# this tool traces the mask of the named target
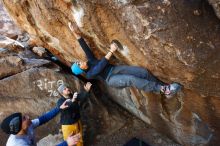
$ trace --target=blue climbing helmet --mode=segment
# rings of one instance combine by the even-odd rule
[[[71,69],[73,73],[73,74],[78,75],[82,74],[83,73],[85,72],[79,67],[79,63],[77,62],[75,62],[71,67]]]

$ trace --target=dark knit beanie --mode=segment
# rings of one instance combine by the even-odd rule
[[[59,89],[57,89],[60,94],[63,94],[64,89],[68,87],[66,86],[68,85],[62,84],[57,88]]]
[[[18,133],[21,129],[22,123],[22,114],[20,113],[15,113],[11,115],[4,119],[1,125],[2,130],[6,133],[9,134],[14,134],[14,135]]]

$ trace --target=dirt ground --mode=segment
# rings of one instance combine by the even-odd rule
[[[154,129],[146,124],[142,121],[133,116],[130,116],[125,125],[120,129],[114,133],[110,135],[99,135],[98,134],[96,143],[90,146],[123,146],[126,142],[135,137],[140,139],[144,141],[151,146],[182,146],[165,136],[159,133]]]

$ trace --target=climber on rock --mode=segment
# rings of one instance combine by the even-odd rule
[[[76,62],[72,64],[71,69],[74,75],[84,75],[88,79],[93,79],[104,80],[106,84],[112,87],[120,88],[129,87],[135,87],[138,89],[146,91],[144,92],[149,92],[160,93],[164,95],[168,98],[172,97],[175,94],[181,89],[181,85],[179,83],[165,84],[154,76],[147,70],[141,67],[135,66],[120,65],[116,66],[108,63],[111,57],[115,52],[118,48],[121,48],[121,44],[117,41],[112,41],[109,52],[100,60],[97,59],[94,55],[89,47],[84,40],[79,34],[79,30],[76,26],[69,23],[69,28],[77,39],[81,47],[85,53],[88,61],[84,62]]]
[[[60,85],[58,88],[58,92],[62,95],[60,99],[58,100],[57,105],[58,107],[64,103],[67,99],[69,101],[67,102],[68,108],[61,110],[61,114],[60,123],[62,126],[63,139],[65,140],[67,139],[69,134],[74,133],[72,134],[80,133],[81,135],[81,137],[79,141],[76,145],[77,146],[83,146],[82,131],[82,125],[80,119],[80,106],[84,100],[88,97],[90,89],[92,84],[89,82],[88,81],[84,87],[84,90],[79,93],[79,95],[76,91],[73,95],[70,89],[64,84]]]
[[[4,119],[2,123],[1,122],[1,127],[4,132],[10,135],[8,140],[6,146],[36,146],[35,136],[34,132],[35,128],[36,128],[46,123],[52,119],[59,113],[60,109],[64,110],[65,109],[69,107],[66,104],[67,101],[66,101],[58,108],[56,107],[54,108],[50,111],[35,119],[31,120],[30,119],[28,115],[24,115],[21,113],[15,113],[11,115]],[[79,140],[80,138],[80,134],[75,134],[77,135],[69,135],[69,136],[66,141],[63,142],[57,145],[58,146],[72,146],[76,144]]]

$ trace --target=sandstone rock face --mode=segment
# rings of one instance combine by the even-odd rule
[[[220,18],[220,1],[218,0],[208,0],[209,2],[213,7],[217,16]]]
[[[0,19],[1,17],[0,22],[0,35],[2,35],[10,37],[15,37],[20,34],[21,34],[21,33],[20,29],[16,26],[9,16],[7,12],[3,9],[3,6],[0,1]]]
[[[68,66],[73,61],[77,59],[85,60],[85,56],[76,40],[69,30],[67,25],[68,21],[75,22],[80,28],[82,34],[90,45],[95,53],[97,57],[101,57],[108,51],[107,47],[112,39],[116,39],[123,44],[124,48],[115,54],[116,58],[112,61],[122,65],[122,63],[141,66],[149,69],[152,73],[165,82],[179,82],[185,86],[184,90],[173,99],[167,100],[157,95],[151,94],[147,94],[132,88],[122,89],[114,89],[106,87],[100,87],[105,91],[117,102],[144,121],[150,124],[161,132],[166,134],[182,144],[189,145],[201,144],[204,145],[217,145],[219,142],[220,132],[220,111],[219,107],[220,103],[220,62],[220,21],[215,15],[213,9],[206,1],[200,0],[195,1],[173,0],[161,0],[157,1],[137,0],[120,0],[116,1],[108,0],[84,0],[78,1],[72,0],[59,1],[55,0],[35,1],[31,1],[23,0],[19,1],[7,0],[2,0],[4,5],[17,24],[29,33],[34,42],[48,49]]]
[[[0,78],[2,78],[16,74],[20,72],[29,68],[31,68],[41,66],[49,63],[50,62],[46,60],[36,59],[31,59],[23,58],[23,59],[18,56],[5,56],[7,57],[2,57],[0,60],[1,65],[0,66],[1,67],[0,74]]]
[[[34,47],[33,50],[33,52],[37,54],[42,57],[43,57],[44,54],[46,54],[46,49],[42,47]]]
[[[41,59],[37,59],[37,56],[25,49],[20,49],[19,53],[14,52],[6,48],[1,48],[0,53],[1,58],[0,81],[0,121],[8,115],[15,112],[21,112],[25,114],[29,114],[31,118],[35,118],[39,116],[43,113],[47,111],[56,106],[56,102],[60,96],[56,90],[60,84],[64,83],[68,84],[73,91],[80,91],[83,87],[83,85],[78,79],[64,71],[59,67],[53,63],[48,60]],[[119,129],[125,124],[126,120],[126,115],[116,109],[112,104],[106,105],[100,98],[105,98],[105,94],[101,95],[102,94],[95,95],[91,91],[91,95],[87,101],[82,107],[82,119],[84,127],[85,133],[85,142],[93,143],[96,138],[97,134],[102,134],[106,135],[111,133]],[[48,135],[49,134],[58,133],[60,126],[58,118],[54,119],[47,124],[37,129],[36,134],[38,140]],[[0,136],[1,138],[0,145],[5,145],[8,136],[6,135],[0,130]],[[62,136],[51,142],[52,145],[54,145],[62,140]]]

